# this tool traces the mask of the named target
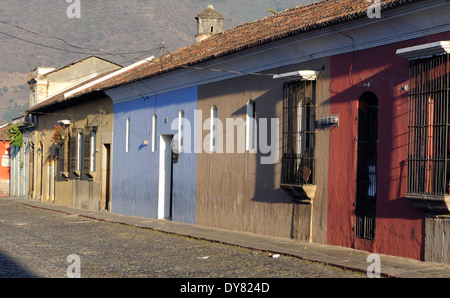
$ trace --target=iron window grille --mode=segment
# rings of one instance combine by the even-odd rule
[[[375,94],[371,92],[366,92],[359,98],[358,121],[357,158],[357,192],[355,208],[356,221],[355,224],[355,236],[359,238],[374,240],[375,236],[376,207],[377,191],[377,154],[378,132],[378,100]]]
[[[449,120],[450,55],[446,54],[429,58],[410,60],[410,78],[409,83],[410,87],[409,102],[408,149],[408,157],[407,194],[435,195],[442,196],[449,193],[450,180],[448,164],[449,156],[448,146]]]
[[[315,93],[316,81],[297,81],[284,82],[283,119],[283,140],[282,163],[282,185],[300,185],[314,184],[315,157],[314,152],[316,132],[315,131],[316,106]]]

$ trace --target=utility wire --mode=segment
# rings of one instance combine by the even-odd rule
[[[80,46],[69,42],[62,38],[57,37],[27,29],[16,25],[10,24],[4,21],[0,20],[0,23],[36,35],[56,40],[62,42],[66,45],[79,50],[73,50],[47,45],[29,40],[1,31],[0,34],[28,43],[43,47],[66,52],[88,55],[105,55],[118,56],[133,60],[141,61],[143,58],[132,57],[131,59],[125,55],[132,55],[144,53],[148,53],[160,49],[156,55],[157,56],[163,48],[164,52],[163,56],[172,55],[168,50],[166,54],[165,44],[161,47],[143,51],[139,51],[124,53],[112,53],[102,50]],[[219,72],[223,72],[237,74],[263,76],[272,76],[277,74],[258,72],[249,72],[219,69],[185,65],[179,65],[179,67],[183,68]],[[152,64],[161,63],[162,68],[164,61],[161,59],[156,59],[148,62]],[[144,85],[154,93],[153,89],[144,83]],[[8,93],[23,92],[21,91],[7,92]],[[58,115],[54,113],[44,113],[49,114]],[[140,93],[139,95],[145,99]],[[85,50],[90,52],[81,51]]]
[[[15,39],[32,44],[43,47],[58,50],[73,53],[88,55],[92,55],[92,53],[88,53],[79,51],[75,51],[51,46],[42,44],[32,41],[28,40],[15,36],[12,35],[2,31],[0,31],[0,34],[2,34],[11,38]]]
[[[130,55],[141,54],[151,52],[157,49],[157,48],[146,50],[132,52],[118,53],[112,53],[101,49],[97,49],[80,46],[67,41],[65,39],[24,28],[20,26],[11,24],[4,21],[0,19],[0,23],[35,35],[52,39],[62,42],[67,45],[76,49],[90,51],[88,52],[81,52],[83,51],[65,49],[36,42],[24,39],[2,31],[0,33],[9,37],[25,42],[44,47],[52,49],[74,53],[80,54],[91,55],[100,55],[119,56],[127,58],[126,55]],[[140,58],[134,58],[137,60]]]
[[[64,43],[69,46],[84,50],[97,52],[101,55],[111,55],[116,56],[127,57],[124,55],[129,55],[133,54],[150,52],[156,50],[157,48],[151,50],[145,51],[141,51],[125,53],[111,53],[106,51],[95,49],[83,47],[73,44],[61,38],[48,35],[31,30],[15,25],[10,24],[4,21],[0,21],[0,23],[31,33],[37,35],[50,38],[55,39]],[[267,73],[251,72],[247,72],[228,70],[217,69],[211,68],[206,68],[194,66],[180,65],[180,67],[185,68],[189,68],[193,69],[220,72],[224,72],[236,74],[250,75],[269,76],[273,76],[274,74]],[[89,55],[92,55],[92,53],[83,52],[79,51],[71,50],[46,45],[25,39],[0,31],[0,33],[9,37],[40,46],[52,49],[74,53]],[[137,58],[133,57],[133,60],[141,61],[141,58]],[[157,63],[159,62],[153,61],[151,63]],[[167,51],[170,56],[171,52]]]

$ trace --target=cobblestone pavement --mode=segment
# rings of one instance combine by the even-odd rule
[[[366,275],[286,256],[275,258],[268,253],[241,248],[223,244],[188,238],[130,226],[103,222],[52,211],[32,208],[12,202],[0,200],[0,277],[22,278],[26,277],[66,278],[68,267],[74,264],[73,260],[68,260],[69,255],[79,255],[81,278],[120,278],[124,277],[155,278],[264,278],[289,277],[328,278],[362,278]]]

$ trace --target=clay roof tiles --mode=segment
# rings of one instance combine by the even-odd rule
[[[323,0],[309,4],[288,9],[271,16],[251,22],[242,24],[214,35],[202,41],[187,46],[156,60],[142,65],[74,95],[78,96],[95,91],[107,89],[127,84],[181,68],[187,67],[255,47],[264,44],[303,33],[365,17],[367,17],[367,10],[373,3],[366,0]],[[380,0],[381,12],[403,5],[424,0]]]

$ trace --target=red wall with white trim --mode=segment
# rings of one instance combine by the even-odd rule
[[[330,66],[330,114],[339,114],[339,126],[330,131],[330,138],[327,231],[327,244],[356,248],[372,252],[418,259],[423,259],[424,249],[424,219],[422,211],[414,207],[404,196],[406,190],[408,115],[408,92],[402,91],[402,87],[408,84],[409,64],[406,58],[396,55],[396,49],[442,40],[450,40],[449,32],[408,41],[331,57]],[[372,91],[378,98],[377,196],[376,215],[376,227],[374,240],[366,240],[355,237],[356,168],[357,160],[357,124],[358,98],[366,91]]]

